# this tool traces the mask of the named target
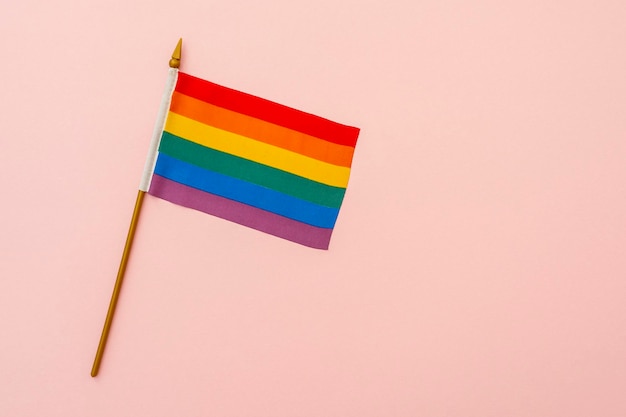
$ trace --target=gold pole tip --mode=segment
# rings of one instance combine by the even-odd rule
[[[182,38],[180,38],[177,44],[175,49],[172,54],[169,64],[170,68],[179,68],[180,64],[181,55],[182,43]]]

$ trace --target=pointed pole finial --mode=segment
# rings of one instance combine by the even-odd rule
[[[170,68],[179,68],[180,64],[181,55],[182,43],[182,38],[180,38],[175,49],[172,54],[169,64]]]

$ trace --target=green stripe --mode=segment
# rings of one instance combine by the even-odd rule
[[[164,131],[158,151],[207,170],[216,172],[272,189],[297,198],[328,207],[339,208],[342,202],[345,192],[345,188],[330,186],[277,169],[194,143]]]

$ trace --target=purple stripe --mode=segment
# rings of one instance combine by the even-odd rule
[[[296,221],[279,215],[218,196],[172,181],[155,174],[152,179],[149,194],[166,200],[176,204],[201,211],[254,229],[310,247],[320,249],[328,249],[332,229],[320,228]]]

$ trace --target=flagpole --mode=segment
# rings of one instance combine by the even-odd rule
[[[154,168],[158,146],[165,121],[173,88],[174,88],[177,76],[177,70],[180,64],[181,55],[182,39],[180,39],[173,53],[169,62],[170,69],[168,80],[159,111],[146,163],[139,188],[131,221],[116,280],[96,354],[91,372],[92,377],[97,376],[99,371],[117,304],[129,257],[138,222],[143,201],[145,194],[148,190]]]

